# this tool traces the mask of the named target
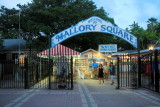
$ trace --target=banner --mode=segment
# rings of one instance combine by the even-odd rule
[[[51,42],[52,48],[56,46],[56,45],[73,36],[83,33],[93,32],[108,33],[116,36],[120,38],[121,38],[129,43],[134,47],[137,48],[137,37],[136,37],[128,32],[118,27],[113,25],[113,24],[108,21],[106,21],[96,16],[92,16],[94,17],[91,17],[85,20],[80,21],[79,23],[74,26],[72,26],[69,28],[65,30],[64,30],[61,32],[52,37]]]

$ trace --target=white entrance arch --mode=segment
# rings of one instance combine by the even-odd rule
[[[134,47],[137,48],[138,46],[137,41],[137,37],[136,37],[128,32],[118,27],[113,25],[113,24],[108,21],[104,20],[99,17],[95,16],[93,16],[85,20],[83,20],[78,23],[74,26],[70,26],[72,27],[66,29],[55,35],[51,38],[51,46],[52,48],[56,46],[56,45],[73,36],[83,33],[91,32],[95,32],[108,33],[116,36],[120,38],[121,38],[129,43]]]

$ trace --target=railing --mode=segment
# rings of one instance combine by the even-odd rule
[[[11,60],[1,60],[0,63],[0,88],[24,88],[25,84],[24,80],[25,81],[24,77],[25,77],[24,71],[25,73],[25,69],[22,67],[20,65],[17,61]]]
[[[32,88],[43,88],[48,89],[50,84],[52,90],[53,89],[73,89],[73,69],[72,64],[73,66],[73,60],[71,56],[58,56],[51,58],[50,62],[51,64],[50,69],[49,68],[48,70],[49,66],[48,62],[49,62],[48,58],[42,58],[35,56],[30,57],[28,56],[29,57],[24,57],[18,60],[1,60],[0,63],[0,88],[23,88],[27,89]],[[52,73],[49,73],[49,70],[50,70],[50,72]]]
[[[154,51],[149,53],[142,56],[141,59],[141,86],[150,90],[157,91],[155,92],[160,92],[160,81],[159,77],[160,73],[160,51],[156,50]]]
[[[119,55],[117,61],[118,59],[117,63],[118,61],[117,68],[117,76],[118,88],[121,87],[136,88],[137,88],[137,79],[138,81],[137,74],[138,74],[137,69],[137,57],[135,55],[127,54],[122,54],[124,55]]]

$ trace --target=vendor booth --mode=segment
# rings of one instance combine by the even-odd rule
[[[97,78],[98,70],[98,66],[92,66],[94,65],[95,62],[97,65],[99,65],[101,62],[101,64],[105,64],[104,63],[107,59],[107,58],[104,54],[100,53],[99,52],[92,49],[89,49],[85,51],[80,54],[79,58],[76,58],[74,62],[74,66],[75,68],[78,72],[78,78],[84,79],[87,78]]]

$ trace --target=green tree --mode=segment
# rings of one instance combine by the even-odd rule
[[[137,24],[139,23],[134,22],[131,26],[130,24],[130,29],[128,31],[132,33],[134,35],[138,37],[140,42],[140,48],[142,49],[146,49],[148,44],[151,43],[156,43],[156,41],[160,39],[160,30],[159,32],[160,26],[160,22],[159,24],[156,18],[150,18],[149,20],[148,18],[147,24],[148,22],[147,27],[147,29],[145,30],[141,27]]]
[[[156,27],[156,32],[158,39],[156,43],[158,43],[156,45],[160,46],[160,23],[159,21],[157,28]]]
[[[103,8],[97,9],[97,8],[93,1],[89,0],[34,0],[32,1],[34,2],[23,5],[18,5],[18,6],[20,10],[12,9],[8,9],[4,7],[1,7],[0,12],[1,10],[1,15],[0,20],[2,20],[2,24],[1,27],[2,31],[5,36],[4,38],[17,38],[17,37],[19,33],[22,38],[29,40],[34,40],[32,39],[37,38],[33,43],[37,43],[33,45],[41,49],[39,50],[41,50],[48,47],[47,46],[48,38],[41,37],[39,33],[40,31],[44,32],[48,35],[51,33],[55,33],[55,34],[73,25],[74,25],[80,21],[90,17],[93,16],[98,16],[111,22],[114,24],[114,19],[109,17],[107,12],[105,12]],[[68,47],[74,48],[79,50],[80,51],[84,51],[84,49],[92,48],[95,49],[99,46],[96,45],[103,43],[111,43],[111,39],[113,38],[114,40],[114,36],[110,37],[109,34],[93,33],[87,33],[89,34],[84,34],[71,38],[61,44],[65,44],[64,45],[70,44]],[[19,14],[20,12],[20,19],[19,16],[9,17],[9,13],[7,12],[12,12],[12,16],[14,14]],[[94,37],[85,36],[83,35],[93,35]],[[99,35],[107,35],[105,36],[101,36],[101,39]],[[19,20],[20,22],[20,31],[19,28]],[[7,17],[6,22],[4,19]],[[14,32],[13,34],[9,32]],[[13,20],[15,17],[15,21]],[[76,41],[78,41],[78,45],[77,43]]]
[[[3,38],[7,39],[10,38],[17,38],[18,36],[18,29],[19,23],[18,19],[19,21],[18,14],[18,10],[14,9],[15,8],[11,9],[8,9],[3,6],[2,6],[0,10],[0,23],[1,21],[0,25],[0,29],[2,37]]]
[[[129,33],[130,31],[131,33],[132,34],[138,38],[140,43],[140,49],[145,49],[146,47],[146,42],[145,44],[146,38],[146,33],[144,29],[138,25],[139,24],[134,21],[132,25],[128,25],[130,26],[130,29],[128,29]]]
[[[154,32],[158,26],[158,24],[157,19],[152,17],[153,18],[148,19],[147,24],[148,22],[147,26],[147,30],[152,31],[150,32]]]
[[[147,26],[147,30],[148,34],[147,37],[149,40],[149,42],[155,43],[159,38],[160,40],[160,36],[158,32],[159,32],[159,24],[156,18],[150,18],[149,20],[148,18],[147,24],[148,22]]]

